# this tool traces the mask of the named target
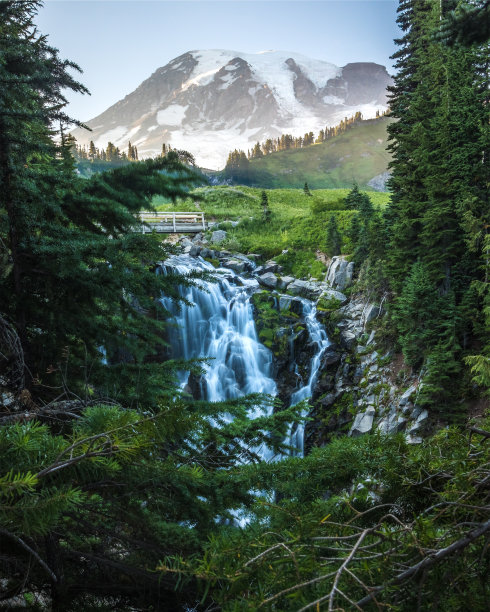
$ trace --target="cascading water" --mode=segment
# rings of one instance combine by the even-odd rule
[[[174,316],[176,326],[170,330],[169,338],[173,357],[187,359],[210,359],[204,367],[205,373],[201,396],[208,401],[222,401],[253,393],[276,394],[276,384],[272,377],[272,353],[258,341],[250,297],[258,285],[257,280],[238,278],[239,285],[234,285],[225,278],[219,277],[218,283],[200,281],[200,286],[181,288],[181,296],[194,305],[177,307],[169,298],[163,298],[162,303]],[[184,256],[174,256],[165,262],[165,268],[184,274],[193,268],[215,272],[215,268],[200,258],[191,258]],[[182,385],[186,384],[189,374],[182,373]],[[231,270],[222,270],[229,274]]]
[[[311,342],[316,345],[316,350],[310,362],[310,371],[308,381],[296,391],[292,394],[290,405],[293,406],[311,397],[321,363],[322,356],[330,343],[323,325],[320,324],[316,317],[316,305],[307,300],[303,299],[302,301],[304,317]],[[295,454],[304,455],[304,435],[305,427],[303,423],[292,426],[290,436],[290,446],[297,449]]]
[[[162,303],[173,316],[175,324],[168,333],[173,358],[192,359],[210,359],[204,366],[205,372],[201,386],[201,397],[209,401],[221,401],[255,393],[276,395],[277,387],[272,375],[273,361],[271,352],[258,340],[250,297],[259,286],[257,280],[238,277],[231,271],[223,268],[218,271],[226,274],[216,282],[199,281],[200,286],[182,287],[179,292],[191,305],[182,304],[178,306],[168,298],[162,298]],[[323,354],[329,343],[324,328],[316,319],[316,306],[307,300],[301,299],[303,314],[311,342],[317,346],[310,364],[308,381],[291,396],[291,406],[311,397]],[[182,255],[169,258],[163,267],[165,273],[175,272],[185,274],[195,268],[215,273],[214,267],[202,259]],[[298,455],[303,453],[304,425],[298,425],[290,434],[290,444],[297,449]],[[188,384],[189,372],[181,372],[181,386]],[[264,459],[272,459],[270,454],[261,452]]]

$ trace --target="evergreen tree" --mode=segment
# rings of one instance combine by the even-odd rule
[[[264,189],[261,193],[261,204],[263,212],[263,218],[265,222],[269,222],[270,221],[271,213],[269,206],[268,198],[267,194],[265,190]]]
[[[345,208],[348,210],[361,210],[361,209],[365,211],[364,215],[369,215],[372,208],[372,204],[370,200],[368,195],[360,191],[358,185],[354,183],[353,187],[346,197],[344,201]]]
[[[326,250],[327,254],[331,257],[341,254],[342,244],[342,237],[337,225],[337,223],[335,215],[331,215],[327,226],[326,243]]]
[[[311,192],[308,186],[307,182],[305,182],[303,190],[305,195],[308,196],[312,196]]]

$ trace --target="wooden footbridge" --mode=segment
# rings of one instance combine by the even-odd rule
[[[140,215],[142,231],[144,233],[154,231],[158,233],[198,233],[207,229],[207,227],[203,213],[167,212],[141,212]]]

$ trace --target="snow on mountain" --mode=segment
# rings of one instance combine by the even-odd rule
[[[138,147],[140,157],[159,155],[164,142],[175,148],[186,149],[194,154],[199,165],[209,168],[222,168],[230,150],[237,148],[248,150],[256,142],[290,133],[296,136],[337,124],[343,118],[361,110],[365,119],[375,116],[377,110],[387,109],[386,87],[392,82],[385,68],[373,63],[351,63],[341,68],[324,61],[285,51],[265,51],[253,54],[227,50],[195,50],[183,54],[157,70],[134,91],[89,122],[92,132],[78,128],[73,132],[79,144],[88,144],[91,139],[101,149],[110,141],[123,150],[130,141]]]

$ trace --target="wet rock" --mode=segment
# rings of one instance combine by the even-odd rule
[[[230,259],[225,261],[223,265],[228,268],[239,274],[244,272],[246,269],[246,263],[237,259]]]
[[[341,356],[334,346],[329,346],[325,351],[323,358],[323,366],[324,368],[339,362],[341,360]]]
[[[201,251],[200,256],[205,259],[210,259],[214,258],[214,251],[210,249],[206,248],[202,248]]]
[[[266,287],[270,289],[275,289],[278,283],[278,280],[274,273],[270,272],[268,272],[259,276],[257,280],[258,280],[259,284]]]
[[[225,240],[227,236],[227,232],[224,230],[217,230],[212,232],[211,238],[211,242],[215,244],[219,244]]]

